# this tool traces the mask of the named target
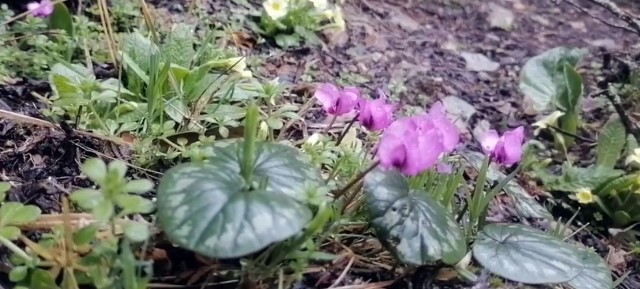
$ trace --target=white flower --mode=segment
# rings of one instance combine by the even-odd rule
[[[326,18],[331,20],[332,19],[335,17],[335,12],[331,9],[326,9],[322,11],[322,12],[325,17]]]
[[[558,119],[565,114],[563,113],[565,112],[558,111],[554,111],[554,112],[547,116],[532,124],[533,127],[537,127],[534,131],[534,135],[538,135],[541,129],[546,129],[550,126],[557,126],[558,124]]]
[[[635,148],[632,153],[628,155],[626,159],[625,160],[625,165],[629,166],[636,167],[640,166],[640,148]]]
[[[327,0],[308,0],[313,3],[313,4],[316,9],[321,10],[325,9],[328,5],[328,4]]]
[[[268,0],[262,3],[268,16],[273,19],[276,20],[286,15],[288,11],[288,0]]]

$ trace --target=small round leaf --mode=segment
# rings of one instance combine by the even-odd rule
[[[71,193],[70,199],[83,209],[90,210],[94,208],[99,204],[104,201],[104,197],[101,191],[90,189],[80,189]]]
[[[29,223],[34,221],[41,215],[41,211],[38,207],[31,205],[24,205],[20,203],[14,202],[8,202],[3,204],[0,208],[0,227],[10,225],[20,225]]]
[[[138,194],[147,192],[152,190],[154,186],[153,182],[149,180],[145,179],[142,179],[138,180],[133,180],[126,183],[123,189],[124,192],[130,193],[134,193]]]
[[[411,193],[406,179],[396,171],[375,169],[366,176],[364,182],[367,204],[373,227],[376,229],[377,235],[386,247],[405,263],[413,265],[422,265],[442,259],[446,264],[454,264],[461,260],[466,253],[466,246],[465,239],[459,226],[453,219],[452,215],[425,192],[415,192]]]
[[[82,172],[91,180],[97,183],[101,183],[104,179],[107,173],[107,167],[105,163],[101,159],[97,158],[93,158],[85,161],[81,169]]]
[[[142,242],[148,239],[150,235],[149,225],[139,222],[130,222],[124,226],[124,234],[130,241],[135,242]]]
[[[578,256],[576,249],[572,246],[542,231],[518,224],[491,224],[484,227],[483,231],[479,234],[473,248],[473,254],[476,260],[485,268],[491,272],[506,279],[527,284],[542,284],[567,282],[578,276],[582,269],[582,261]]]
[[[28,271],[28,267],[26,266],[17,266],[13,268],[12,268],[10,272],[9,273],[9,277],[10,281],[14,282],[18,282],[23,280],[27,275]]]
[[[20,236],[21,232],[19,228],[14,226],[8,226],[4,227],[0,227],[0,235],[1,236],[6,239],[11,240],[16,240]]]

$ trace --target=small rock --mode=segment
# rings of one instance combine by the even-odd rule
[[[597,47],[601,47],[607,49],[605,50],[613,51],[618,49],[619,47],[617,43],[613,40],[609,38],[605,38],[603,39],[599,39],[588,41],[587,42],[591,45]]]
[[[489,22],[490,27],[494,28],[498,28],[509,31],[513,26],[514,21],[515,17],[512,11],[496,4],[491,3],[489,9],[491,10],[486,20]]]
[[[473,105],[458,97],[454,96],[449,96],[441,99],[441,101],[447,114],[454,120],[454,123],[462,133],[468,132],[468,121],[471,116],[477,112]]]
[[[491,126],[490,122],[485,119],[481,119],[483,120],[478,121],[472,132],[474,139],[476,139],[479,143],[482,138],[482,137],[491,127]]]
[[[409,16],[397,10],[394,11],[391,11],[390,20],[390,22],[398,25],[403,29],[409,32],[415,31],[419,29],[421,25]]]
[[[501,67],[499,63],[495,62],[483,55],[478,53],[460,52],[459,55],[465,59],[466,63],[466,69],[470,71],[474,71],[478,72],[483,71],[494,71]]]

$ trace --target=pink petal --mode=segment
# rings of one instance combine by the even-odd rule
[[[38,9],[40,6],[40,4],[36,2],[30,2],[32,3],[28,3],[27,8],[30,12],[31,11]]]
[[[502,143],[500,148],[500,152],[495,152],[501,154],[502,162],[505,165],[509,166],[519,162],[522,156],[522,145],[524,138],[524,128],[521,126],[512,131],[508,131],[504,134]]]
[[[342,90],[339,94],[338,100],[336,101],[335,108],[335,114],[340,115],[352,112],[356,107],[359,103],[360,97],[360,92],[357,88],[351,87],[347,87]]]
[[[489,130],[483,135],[480,142],[484,153],[486,154],[484,155],[491,155],[495,149],[500,139],[499,135],[498,135],[497,131],[493,130]]]
[[[386,104],[384,99],[379,99],[373,100],[367,102],[366,114],[367,112],[366,118],[362,118],[366,121],[362,122],[365,127],[370,130],[375,131],[381,130],[386,128],[390,125],[393,120],[393,105]]]
[[[337,87],[329,83],[325,83],[320,85],[315,91],[314,96],[320,103],[323,107],[326,112],[333,114],[334,108],[335,105],[340,96],[340,93]]]
[[[441,102],[435,102],[432,106],[427,115],[434,123],[435,127],[439,130],[442,135],[443,139],[443,144],[446,152],[450,152],[457,146],[460,140],[459,130],[455,124],[446,116],[444,108]]]

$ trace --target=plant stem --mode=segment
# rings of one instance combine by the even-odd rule
[[[350,182],[345,185],[341,190],[334,194],[334,198],[336,199],[343,195],[352,187],[359,181],[364,178],[365,175],[371,171],[380,164],[380,160],[374,162],[371,166],[364,171],[355,176]]]
[[[12,242],[4,237],[0,236],[0,244],[4,245],[6,247],[11,251],[20,257],[24,259],[25,262],[30,262],[32,259],[26,252],[17,246]]]
[[[490,164],[491,158],[490,156],[486,156],[479,171],[475,189],[472,198],[471,197],[472,202],[469,206],[470,215],[472,224],[476,224],[479,220],[480,215],[482,210],[482,204],[485,197],[484,189],[486,180],[486,175]]]
[[[358,118],[359,114],[356,114],[352,120],[348,123],[346,127],[338,138],[336,142],[336,146],[339,146],[350,129],[354,123]]]
[[[247,109],[247,112],[245,120],[245,125],[243,147],[243,157],[242,161],[241,174],[244,178],[247,184],[251,184],[253,175],[253,164],[255,156],[256,135],[259,118],[259,113],[258,108],[255,103],[251,103]]]
[[[335,123],[337,119],[337,115],[333,115],[330,122],[324,130],[323,133],[325,133],[325,134],[329,132],[329,131]]]

